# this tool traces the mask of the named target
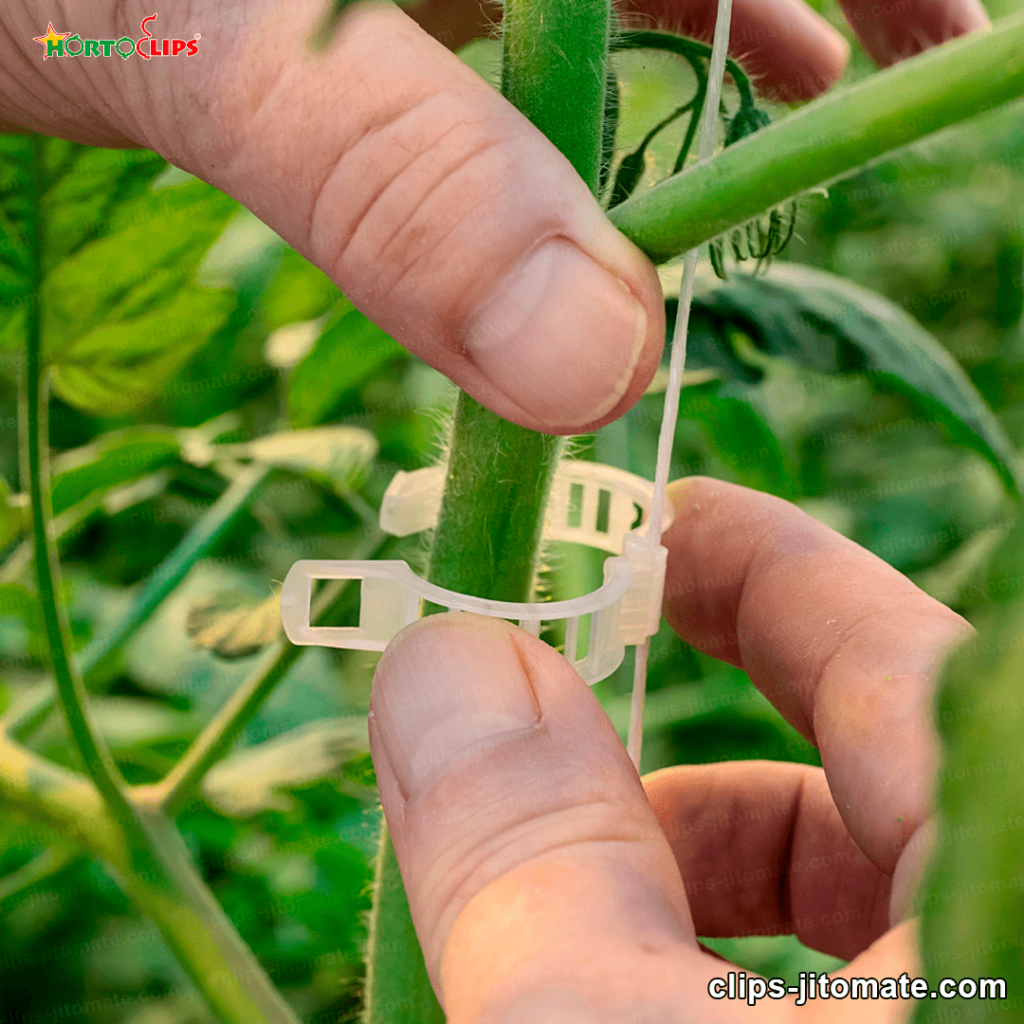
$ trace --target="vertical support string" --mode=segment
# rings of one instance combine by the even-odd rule
[[[673,446],[679,412],[680,397],[686,354],[687,337],[698,252],[696,248],[688,251],[684,258],[681,284],[658,447],[656,472],[649,521],[648,539],[652,547],[660,545],[660,531],[667,499],[666,494]],[[697,164],[702,164],[710,159],[714,151],[717,123],[726,62],[731,16],[732,0],[719,0],[709,72],[708,90],[702,116]],[[627,751],[639,773],[643,735],[643,715],[650,642],[650,636],[636,648],[630,722],[627,741]]]

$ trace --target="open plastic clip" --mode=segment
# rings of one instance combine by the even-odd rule
[[[539,637],[543,624],[564,621],[565,654],[588,685],[607,677],[621,665],[626,645],[640,645],[659,628],[667,552],[663,546],[651,543],[648,522],[638,525],[652,503],[653,483],[616,468],[582,461],[564,461],[555,473],[543,537],[592,546],[613,555],[604,562],[604,584],[592,593],[568,600],[530,603],[494,601],[452,592],[421,579],[403,560],[361,561],[304,560],[296,562],[285,577],[281,595],[282,621],[292,644],[382,651],[398,631],[420,617],[421,602],[426,601],[453,611],[465,611],[510,620]],[[404,536],[436,526],[444,485],[443,465],[395,475],[384,496],[380,516],[380,527],[391,535]],[[332,579],[361,580],[358,627],[314,627],[309,620],[313,581]],[[579,657],[580,621],[588,615],[590,628],[585,652]],[[671,508],[665,514],[662,531],[671,524]]]

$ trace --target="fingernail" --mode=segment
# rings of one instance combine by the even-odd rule
[[[503,284],[469,324],[464,337],[464,349],[483,373],[512,400],[550,429],[585,425],[603,416],[617,404],[629,386],[645,343],[647,324],[645,310],[625,284],[564,238],[547,240],[510,272]]]
[[[500,621],[463,613],[431,616],[410,626],[393,641],[381,659],[375,672],[371,705],[376,728],[393,771],[407,799],[422,791],[449,766],[468,752],[495,740],[537,725],[540,716],[534,692],[513,645],[510,626]]]

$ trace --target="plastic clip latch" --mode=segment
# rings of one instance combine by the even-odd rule
[[[660,621],[667,561],[667,549],[661,545],[653,546],[643,537],[632,531],[626,535],[623,542],[623,554],[631,568],[631,581],[629,589],[622,599],[620,614],[620,630],[624,645],[638,645],[658,631]]]

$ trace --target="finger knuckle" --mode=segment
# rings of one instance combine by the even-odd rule
[[[417,279],[449,281],[466,270],[459,242],[468,224],[484,210],[502,202],[502,183],[508,180],[516,132],[504,118],[487,116],[473,96],[443,91],[417,101],[410,107],[371,124],[339,154],[316,197],[311,218],[311,243],[317,261],[345,287],[348,281],[366,302],[385,302],[400,285],[415,286]],[[368,281],[364,270],[372,266],[375,272]]]

